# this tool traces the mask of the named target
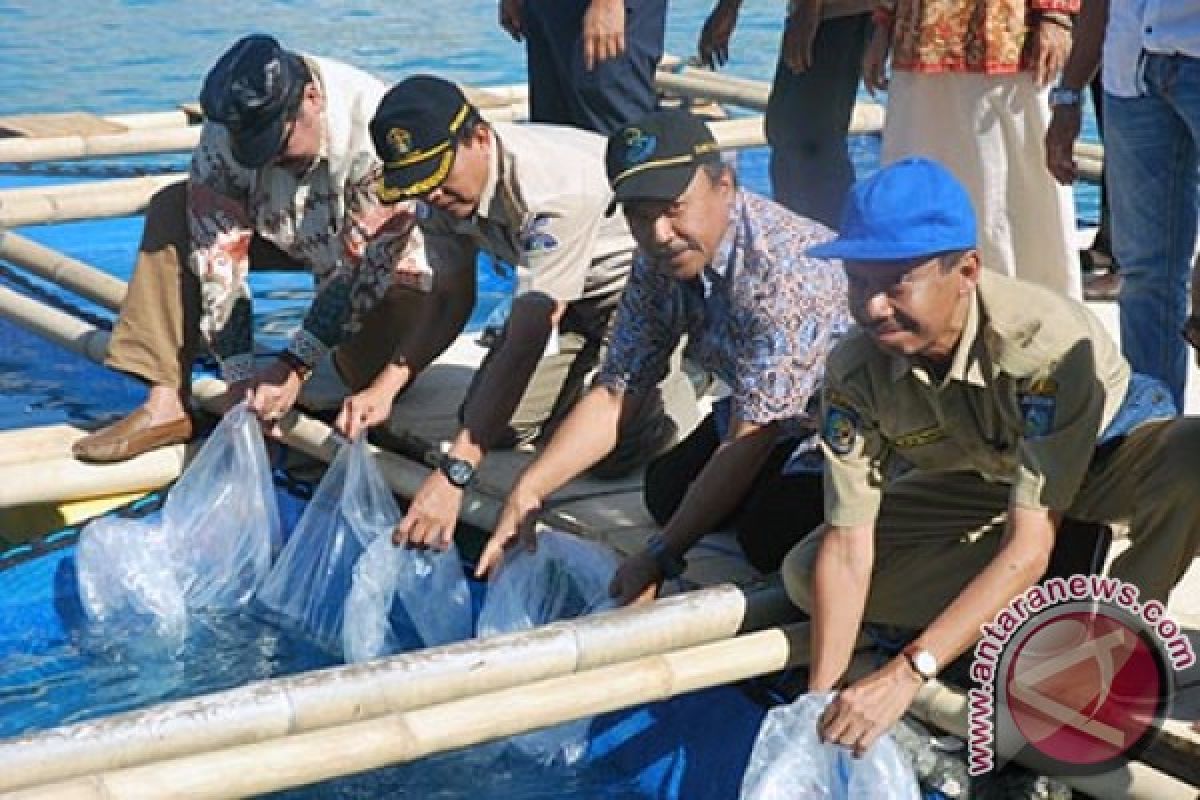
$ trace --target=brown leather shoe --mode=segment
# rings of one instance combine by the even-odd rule
[[[187,442],[193,437],[194,429],[190,415],[159,425],[151,424],[151,414],[144,408],[138,408],[126,417],[79,440],[73,444],[72,451],[75,457],[82,461],[96,463],[110,463],[128,460],[151,450],[166,446]]]

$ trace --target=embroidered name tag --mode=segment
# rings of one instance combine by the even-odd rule
[[[915,448],[932,444],[945,438],[946,434],[943,428],[935,425],[899,436],[893,441],[897,448]]]

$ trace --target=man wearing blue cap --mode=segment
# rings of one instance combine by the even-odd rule
[[[186,180],[157,193],[148,208],[136,267],[109,346],[106,364],[150,383],[148,400],[127,417],[75,443],[76,457],[95,462],[122,461],[154,448],[189,440],[193,431],[188,406],[192,361],[203,344],[217,357],[230,405],[250,394],[252,408],[268,426],[291,409],[316,362],[346,338],[334,360],[353,387],[358,374],[371,375],[391,354],[398,319],[404,318],[405,288],[429,282],[411,203],[381,203],[376,193],[375,176],[380,165],[367,134],[367,123],[386,87],[378,79],[344,63],[287,51],[273,37],[259,34],[239,39],[207,74],[200,99],[206,119]],[[248,270],[254,268],[309,269],[318,288],[312,306],[284,352],[261,369],[255,364]]]
[[[1063,517],[1089,522],[1129,524],[1130,547],[1115,561],[1111,574],[1139,588],[1141,599],[1164,601],[1193,560],[1200,536],[1200,422],[1176,417],[1165,386],[1132,373],[1102,324],[1083,305],[1035,285],[983,270],[975,247],[975,217],[963,187],[937,162],[915,158],[892,164],[852,188],[838,240],[811,249],[809,254],[844,260],[851,313],[858,324],[829,356],[823,402],[822,447],[826,456],[826,524],[788,554],[782,571],[792,601],[812,615],[811,691],[828,691],[842,682],[862,620],[921,631],[899,657],[838,693],[820,722],[826,739],[863,752],[905,712],[923,682],[974,644],[982,626],[1044,574]]]

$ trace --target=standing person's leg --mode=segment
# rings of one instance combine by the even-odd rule
[[[824,517],[822,470],[809,468],[786,473],[784,469],[801,439],[789,438],[776,446],[761,469],[747,497],[736,513],[733,525],[739,543],[748,560],[758,571],[766,573],[779,569],[784,559],[797,543],[820,525]]]
[[[970,197],[977,221],[978,247],[985,268],[1010,276],[1017,276],[1017,269],[1004,187],[1008,185],[1008,160],[999,119],[989,97],[994,88],[988,76],[947,73],[934,74],[894,71],[890,82],[881,157],[883,165],[911,156],[924,156],[934,159],[949,169],[962,184]]]
[[[589,0],[527,0],[526,8],[531,121],[580,127],[607,135],[656,108],[655,72],[663,51],[667,0],[626,0],[626,51],[616,58],[602,61],[589,71],[583,62],[582,23]]]
[[[855,176],[846,141],[861,73],[862,58],[870,29],[870,14],[857,14],[821,22],[813,46],[813,64],[805,72],[795,73],[779,59],[767,106],[765,124],[766,136],[771,147],[770,171],[774,199],[796,213],[835,228],[839,225],[844,198]]]
[[[572,124],[569,78],[571,66],[570,53],[579,46],[578,27],[586,0],[525,0],[523,14],[524,33],[526,45],[530,116],[531,122],[566,125]],[[576,28],[574,35],[568,34],[572,25]],[[564,40],[564,27],[568,33]]]
[[[1119,297],[1122,351],[1134,370],[1163,380],[1169,387],[1178,408],[1183,408],[1187,371],[1187,347],[1179,334],[1187,314],[1188,284],[1197,233],[1197,142],[1200,135],[1200,67],[1194,58],[1185,72],[1171,69],[1177,62],[1162,56],[1149,56],[1146,66],[1147,93],[1134,99],[1105,94],[1107,176],[1112,207],[1114,253],[1122,269],[1123,281]]]
[[[1004,105],[991,109],[1004,141],[1003,147],[1008,164],[1007,183],[999,188],[1009,217],[1009,230],[1017,277],[1033,282],[1077,300],[1082,300],[1082,278],[1079,267],[1076,239],[1077,223],[1072,189],[1057,182],[1046,168],[1045,139],[1050,120],[1048,88],[1038,89],[1030,72],[1023,72],[996,81],[1000,93],[992,97]]]
[[[105,365],[145,381],[150,387],[146,402],[125,418],[74,443],[73,454],[83,460],[97,462],[122,461],[152,449],[189,440],[193,431],[187,407],[191,363],[198,351],[199,333],[200,291],[198,281],[186,265],[190,247],[186,210],[187,184],[181,181],[156,192],[148,206],[135,268],[110,340]]]

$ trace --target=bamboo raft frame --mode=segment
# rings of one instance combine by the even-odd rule
[[[726,586],[664,599],[645,609],[628,609],[513,636],[456,645],[352,667],[297,676],[0,742],[0,789],[21,789],[15,797],[224,797],[283,788],[415,758],[560,722],[805,663],[807,640],[800,627],[782,627],[793,612],[777,587],[748,593]],[[167,175],[74,187],[0,191],[0,257],[114,311],[125,294],[123,281],[4,229],[21,225],[126,215],[141,212],[152,193],[183,175]],[[0,508],[41,499],[72,499],[83,493],[157,488],[177,476],[188,456],[182,445],[139,458],[121,468],[82,465],[65,455],[72,431],[37,431],[55,452],[31,465],[53,481],[30,480],[31,464],[0,458]],[[130,129],[125,132],[45,140],[41,150],[22,139],[0,139],[0,163],[74,158],[185,150],[197,134],[194,110],[107,118]],[[0,314],[100,364],[108,336],[83,321],[1,288]],[[659,88],[692,102],[701,97],[762,111],[766,84],[685,68],[659,71]],[[1069,782],[1099,797],[1194,798],[1195,788],[1144,763],[1108,775]],[[937,727],[966,736],[966,702],[963,693],[934,681],[921,692],[912,712]],[[288,445],[327,462],[336,450],[329,427],[294,411],[282,423]],[[393,490],[409,498],[430,470],[401,456],[375,451]],[[763,145],[761,116],[712,122],[722,148]],[[477,94],[492,119],[520,118],[525,97],[517,86]],[[464,503],[462,520],[485,529],[493,525],[501,499],[473,491]],[[883,109],[864,103],[856,111],[853,132],[880,130]],[[225,385],[209,378],[196,383],[193,394],[202,407],[212,408]],[[1098,175],[1102,151],[1092,144],[1076,149],[1085,173]],[[481,674],[440,676],[456,653],[461,663],[485,664]],[[248,704],[242,727],[213,724],[222,711]],[[524,721],[496,720],[499,707],[520,708]],[[578,526],[550,511],[543,521],[569,530]],[[403,690],[380,676],[407,682],[424,673],[425,681]],[[1194,741],[1175,744],[1200,759]],[[53,495],[32,492],[38,483],[55,487]],[[165,726],[174,733],[146,742]],[[541,654],[536,671],[529,653]],[[529,693],[545,693],[529,705]]]

